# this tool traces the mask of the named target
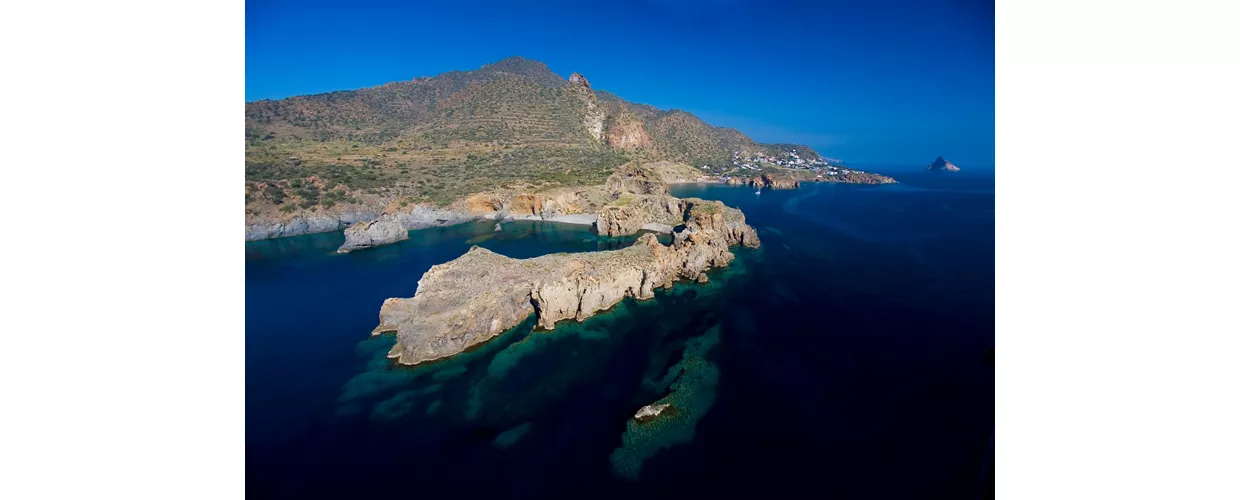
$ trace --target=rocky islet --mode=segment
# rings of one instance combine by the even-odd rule
[[[735,258],[728,248],[737,244],[752,248],[761,245],[755,230],[745,223],[744,214],[719,202],[691,198],[677,201],[684,207],[683,224],[676,227],[671,245],[662,245],[653,234],[642,235],[633,246],[619,250],[549,255],[528,259],[513,259],[476,246],[459,258],[433,267],[420,278],[415,296],[408,298],[390,298],[383,303],[376,333],[396,331],[397,341],[388,355],[402,364],[413,365],[448,357],[495,337],[533,314],[539,327],[554,330],[556,322],[568,319],[583,320],[609,308],[629,296],[638,300],[654,298],[654,289],[673,286],[677,280],[698,280],[709,269],[727,266]]]

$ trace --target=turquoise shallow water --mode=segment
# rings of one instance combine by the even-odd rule
[[[743,209],[764,242],[759,250],[741,250],[733,267],[713,272],[708,285],[684,284],[649,301],[628,301],[584,323],[561,322],[553,332],[533,331],[531,320],[479,348],[426,368],[393,367],[383,356],[394,339],[368,336],[384,298],[413,295],[418,278],[431,266],[457,257],[474,243],[512,257],[618,248],[636,238],[599,238],[586,227],[530,222],[509,223],[498,233],[490,222],[418,231],[401,244],[343,255],[333,253],[344,237],[339,233],[246,243],[247,488],[254,497],[283,498],[425,495],[592,498],[755,494],[794,495],[807,491],[848,498],[969,498],[987,489],[993,418],[993,179],[907,174],[897,186],[808,185],[799,190],[763,192],[713,185],[676,185],[674,195],[718,199]],[[638,407],[657,401],[671,402],[683,410],[653,426],[636,426],[628,420]]]

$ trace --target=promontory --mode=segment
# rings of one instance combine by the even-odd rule
[[[692,198],[680,199],[665,194],[666,186],[641,168],[629,166],[615,173],[607,183],[615,200],[628,199],[628,204],[606,206],[600,213],[600,233],[616,235],[632,234],[655,225],[666,226],[673,236],[671,244],[665,246],[652,234],[644,234],[631,246],[620,250],[548,255],[527,259],[514,259],[475,246],[459,258],[433,267],[421,277],[413,298],[388,298],[380,308],[380,324],[373,333],[395,332],[398,340],[388,356],[408,366],[448,357],[493,338],[534,313],[539,327],[553,329],[559,320],[583,320],[629,297],[640,300],[653,298],[655,288],[672,287],[677,280],[705,281],[706,270],[726,266],[734,259],[730,246],[759,247],[757,232],[746,223],[744,213],[719,202]]]

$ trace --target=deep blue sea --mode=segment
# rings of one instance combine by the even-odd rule
[[[471,224],[414,231],[404,243],[341,255],[333,252],[344,240],[341,232],[246,243],[246,492],[253,498],[626,498],[773,497],[930,499],[990,497],[993,490],[994,370],[994,184],[992,172],[935,173],[888,169],[901,184],[884,186],[812,184],[786,192],[714,185],[674,185],[673,195],[716,199],[742,209],[763,240],[760,250],[737,249],[733,266],[712,272],[709,285],[683,283],[649,301],[628,301],[583,323],[561,322],[554,331],[534,331],[532,320],[452,360],[411,368],[394,366],[383,356],[395,340],[390,336],[369,337],[384,298],[413,296],[418,279],[431,266],[456,258],[475,244],[512,257],[621,248],[636,238],[599,238],[589,227],[533,222]],[[669,423],[639,427],[629,421],[638,408],[666,397],[682,409]]]

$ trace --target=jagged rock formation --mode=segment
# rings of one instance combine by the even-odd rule
[[[652,298],[656,287],[670,287],[677,279],[694,280],[708,269],[727,266],[734,258],[729,245],[760,246],[756,231],[746,223],[742,212],[716,201],[671,198],[684,210],[672,244],[665,247],[651,234],[644,235],[632,246],[621,250],[549,255],[519,261],[476,246],[454,261],[434,266],[421,277],[414,297],[386,299],[380,311],[380,325],[374,332],[397,331],[397,342],[388,355],[400,363],[411,365],[448,357],[490,339],[535,313],[539,327],[553,329],[557,321],[568,319],[583,320],[631,296],[639,300]]]
[[[582,123],[590,137],[597,141],[602,141],[604,124],[606,117],[606,112],[599,103],[587,80],[583,75],[573,72],[570,77],[568,84],[565,88],[568,93],[574,94],[584,108],[582,112]]]
[[[579,84],[583,86],[588,89],[591,87],[587,79],[581,74],[576,72],[570,74],[569,83]]]
[[[668,196],[638,196],[629,206],[607,206],[599,212],[596,223],[596,230],[600,235],[611,236],[621,236],[634,234],[643,229],[647,229],[667,233],[681,222],[677,219],[684,210],[679,199]]]
[[[612,201],[599,212],[595,228],[600,235],[614,236],[631,235],[643,229],[666,233],[670,233],[674,227],[682,223],[686,208],[682,200],[668,195],[667,185],[657,169],[630,164],[619,168],[609,179],[605,187]]]
[[[942,156],[938,156],[934,162],[927,166],[926,170],[932,171],[936,171],[957,172],[961,170],[956,166],[950,162],[945,160]]]
[[[355,223],[344,230],[346,241],[337,251],[341,253],[347,253],[354,250],[392,243],[408,239],[408,231],[403,223],[395,217],[388,215],[372,221]]]

